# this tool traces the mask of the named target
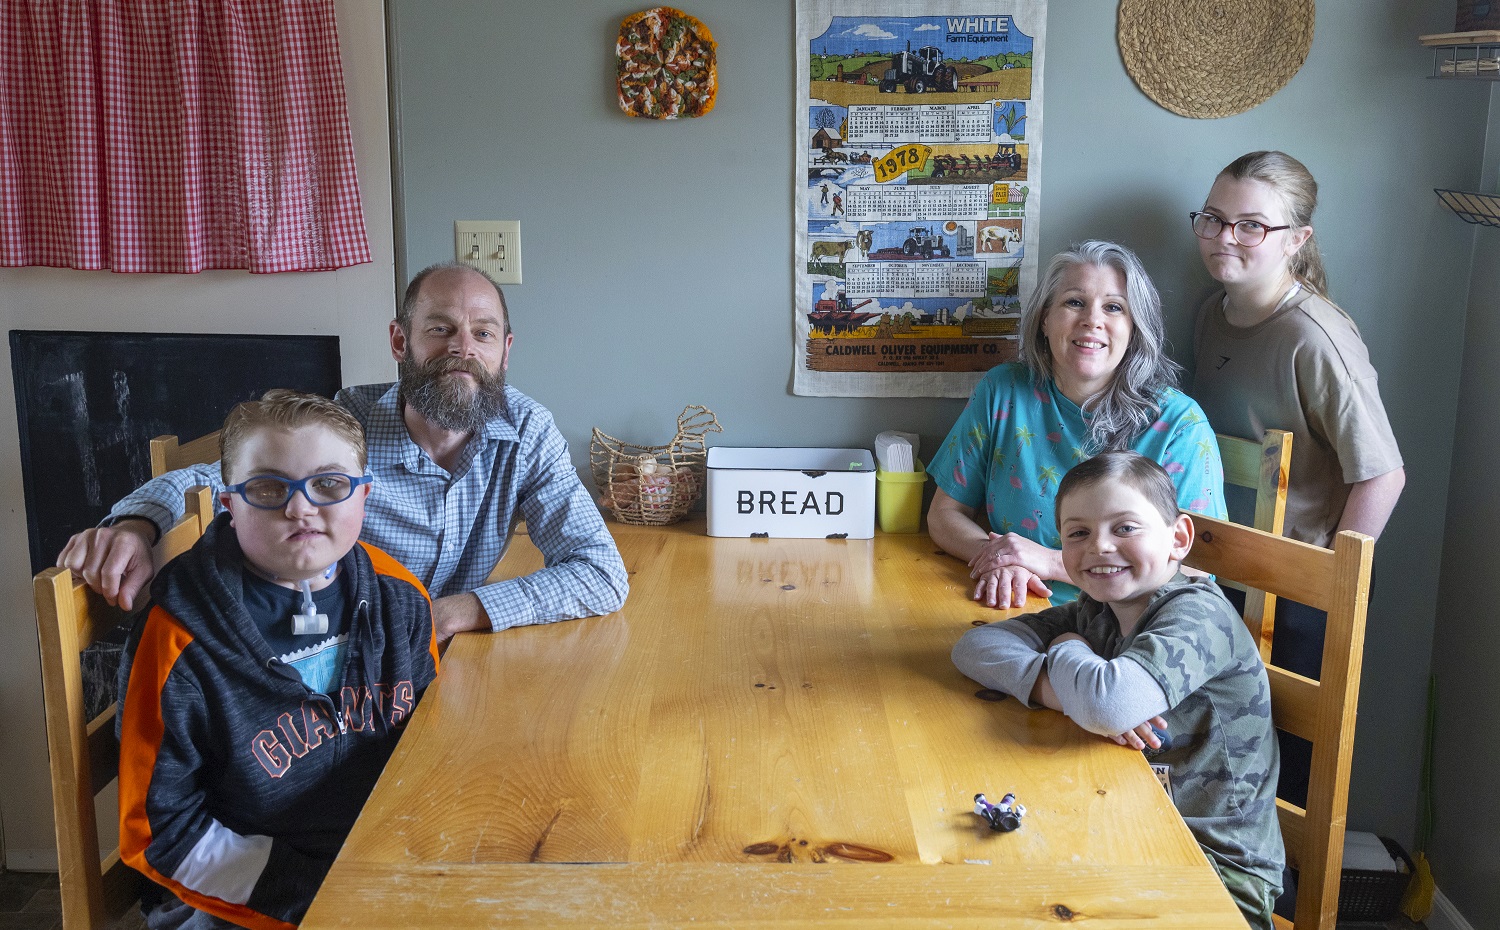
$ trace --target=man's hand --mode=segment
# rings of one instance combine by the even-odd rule
[[[109,603],[127,611],[133,610],[139,595],[152,579],[154,572],[150,542],[155,533],[154,524],[144,518],[125,518],[111,527],[87,529],[73,536],[59,555],[57,565],[82,576],[87,584]]]
[[[490,631],[491,625],[488,616],[477,596],[472,592],[433,599],[432,604],[434,630],[440,647],[445,649],[449,641],[456,633],[470,631]]]

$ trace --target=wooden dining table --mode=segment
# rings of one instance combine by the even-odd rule
[[[456,637],[304,922],[303,927],[938,927],[1243,928],[1245,923],[1141,754],[1090,734],[1051,710],[1031,710],[962,676],[948,657],[965,630],[1009,615],[972,602],[967,565],[940,552],[926,535],[877,535],[873,540],[709,538],[701,519],[667,527],[611,526],[631,579],[625,608],[609,616]],[[995,833],[973,810],[977,792],[996,802],[1010,791],[1027,810],[1018,830]],[[536,549],[519,536],[497,572],[514,577],[541,566]]]

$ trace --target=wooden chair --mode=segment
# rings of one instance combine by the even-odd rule
[[[1289,863],[1300,871],[1294,925],[1297,930],[1334,930],[1336,919],[1369,585],[1374,542],[1370,537],[1347,531],[1337,533],[1331,551],[1221,520],[1193,515],[1199,534],[1186,563],[1191,566],[1328,612],[1320,680],[1316,682],[1267,663],[1275,727],[1309,740],[1313,745],[1307,804],[1302,809],[1278,798],[1277,805]]]
[[[150,440],[151,477],[157,477],[167,472],[195,464],[208,464],[219,460],[220,452],[220,429],[184,444],[174,435],[162,435]]]
[[[1283,534],[1293,436],[1289,431],[1268,429],[1259,443],[1223,434],[1216,434],[1223,464],[1225,484],[1248,488],[1256,492],[1256,505],[1252,527],[1279,536]],[[1257,638],[1263,661],[1269,662],[1274,631],[1275,596],[1262,590],[1249,588],[1228,580],[1228,585],[1244,591],[1246,595],[1244,617],[1253,635]]]
[[[118,770],[119,748],[114,725],[117,702],[91,720],[86,719],[81,652],[129,617],[89,589],[82,580],[63,568],[48,568],[34,577],[33,587],[38,627],[64,927],[68,929],[103,927],[107,920],[121,915],[138,897],[136,882],[139,876],[120,861],[118,845],[102,857],[95,810],[96,795],[112,786]],[[160,538],[152,553],[156,569],[194,544],[213,517],[210,488],[199,486],[186,491],[186,514]]]

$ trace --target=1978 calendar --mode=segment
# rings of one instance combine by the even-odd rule
[[[888,0],[800,0],[798,11],[798,147],[797,158],[795,391],[800,394],[862,396],[967,396],[983,371],[1016,357],[1018,311],[1036,276],[1035,242],[1039,204],[1042,51],[1046,0],[988,3],[985,10],[956,0],[911,3]]]

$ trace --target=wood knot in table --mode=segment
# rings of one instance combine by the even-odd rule
[[[1077,914],[1064,904],[1058,904],[1053,906],[1052,913],[1057,920],[1065,922],[1072,922]]]
[[[744,846],[743,853],[753,856],[774,856],[776,861],[790,863],[798,860],[797,852],[804,852],[813,863],[823,863],[829,857],[858,862],[882,863],[894,861],[894,855],[879,849],[852,843],[837,841],[818,846],[809,846],[808,841],[794,838],[783,844],[772,841],[760,842]]]

